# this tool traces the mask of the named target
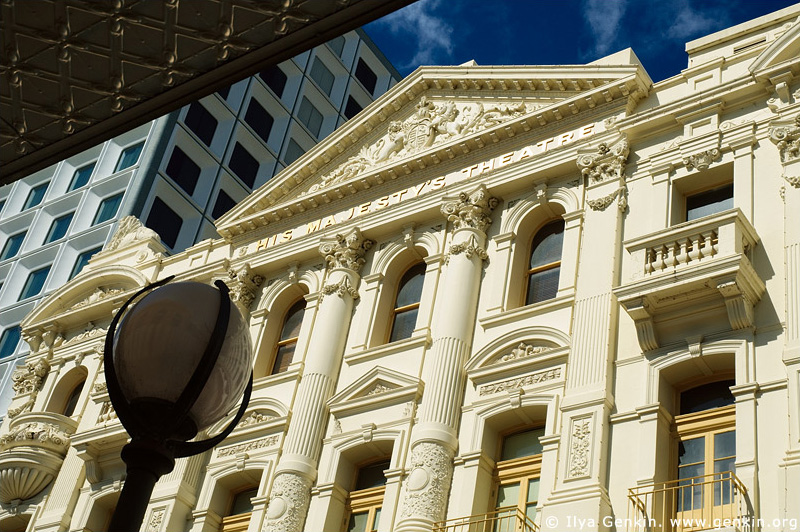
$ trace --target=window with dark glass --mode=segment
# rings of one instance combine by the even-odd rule
[[[257,495],[258,487],[251,487],[237,493],[233,497],[230,504],[230,508],[226,516],[221,519],[220,532],[245,532],[248,528],[253,508],[251,499]]]
[[[275,359],[271,373],[274,375],[286,371],[292,362],[296,347],[306,304],[305,299],[300,299],[290,308],[286,315],[279,340],[277,344]]]
[[[318,137],[320,132],[323,121],[323,116],[311,102],[304,96],[298,111],[298,118],[309,130],[315,137]]]
[[[226,100],[229,94],[230,90],[230,86],[224,88],[217,91],[217,94],[224,100]]]
[[[495,486],[494,511],[498,512],[497,517],[501,523],[507,512],[518,512],[526,517],[526,522],[533,523],[536,515],[536,507],[538,503],[540,472],[541,474],[542,446],[538,439],[544,435],[544,428],[534,428],[511,434],[503,438],[500,459],[496,462],[495,471],[496,484]]]
[[[292,163],[303,155],[305,151],[294,139],[290,138],[284,156],[284,160],[287,165]]]
[[[274,119],[257,100],[251,99],[246,113],[244,117],[245,121],[264,142],[268,142],[270,133],[274,123]]]
[[[345,117],[349,119],[352,118],[364,108],[349,94],[347,101],[344,112]]]
[[[377,76],[370,68],[362,58],[359,58],[355,72],[355,77],[361,82],[362,86],[366,89],[369,94],[373,94],[377,83]]]
[[[218,123],[217,119],[199,102],[195,102],[190,105],[185,118],[184,122],[189,129],[207,146],[211,145]]]
[[[697,194],[691,195],[686,198],[686,221],[694,220],[702,217],[721,212],[725,210],[733,208],[733,183]]]
[[[217,196],[212,212],[212,217],[215,219],[219,218],[235,206],[235,202],[224,190],[220,189]]]
[[[20,340],[21,334],[20,326],[13,326],[5,329],[0,337],[0,359],[11,356],[16,350]]]
[[[52,223],[45,240],[45,244],[61,239],[65,236],[73,218],[75,212],[72,212],[55,219]]]
[[[564,220],[557,220],[547,224],[538,231],[532,242],[528,270],[528,277],[526,299],[526,305],[551,299],[556,296],[558,288],[563,240]]]
[[[279,98],[281,98],[287,82],[287,76],[278,66],[274,66],[260,72],[259,76],[276,95]]]
[[[419,263],[406,271],[399,283],[393,311],[392,326],[389,342],[393,342],[411,337],[416,325],[426,267],[424,263]]]
[[[250,188],[253,188],[259,169],[259,163],[240,143],[236,142],[230,158],[228,166],[240,179],[246,185]]]
[[[115,217],[122,201],[123,193],[119,193],[115,195],[102,200],[99,206],[93,222],[93,225],[99,224],[112,219]]]
[[[201,172],[201,168],[182,150],[177,146],[175,146],[166,168],[166,174],[177,184],[191,196],[194,192]]]
[[[382,511],[382,505],[385,492],[386,479],[384,471],[390,468],[390,462],[387,458],[361,467],[357,471],[353,489],[350,492],[346,504],[346,508],[348,515],[346,532],[374,532],[378,530]]]
[[[74,278],[75,276],[79,274],[83,267],[87,265],[91,257],[95,254],[102,250],[102,247],[97,247],[92,249],[85,251],[79,254],[74,265],[70,275],[70,279]]]
[[[95,167],[95,162],[84,166],[75,170],[68,191],[75,190],[84,186],[88,183],[91,176],[93,172]]]
[[[330,96],[332,91],[335,79],[333,74],[318,57],[315,57],[310,73],[310,76],[325,93],[326,95]]]
[[[0,199],[0,213],[2,213],[2,211],[5,205],[6,201],[5,199]]]
[[[49,185],[49,181],[36,186],[31,189],[27,197],[24,205],[22,210],[26,210],[35,206],[39,205],[42,201]]]
[[[147,218],[146,225],[160,235],[162,241],[170,248],[174,247],[182,227],[183,219],[174,211],[160,198],[156,196]]]
[[[63,416],[69,417],[73,415],[82,391],[85,381],[80,381],[72,390],[66,401],[63,412]]]
[[[330,49],[334,51],[340,58],[342,55],[345,43],[345,36],[340,36],[328,41],[327,45],[331,48]]]
[[[10,236],[7,240],[0,255],[0,260],[5,260],[16,256],[20,249],[24,239],[26,232],[23,231],[14,235]]]
[[[34,271],[29,274],[19,298],[21,300],[36,296],[41,292],[50,271],[50,266],[47,266]]]
[[[122,152],[115,168],[115,173],[126,169],[136,164],[138,161],[143,148],[144,143],[143,142],[136,145],[125,148]]]

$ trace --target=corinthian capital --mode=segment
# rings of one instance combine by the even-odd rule
[[[773,127],[769,129],[770,140],[775,143],[780,153],[782,163],[787,163],[796,159],[800,158],[800,114],[795,119],[793,125],[789,125]]]
[[[577,160],[577,164],[582,174],[588,178],[592,183],[622,178],[629,153],[629,146],[626,138],[624,136],[616,142],[610,145],[602,142],[597,148],[589,152],[580,154]]]
[[[455,229],[466,228],[472,228],[477,229],[485,233],[492,221],[491,216],[493,209],[498,205],[498,198],[491,197],[486,187],[481,184],[470,193],[462,192],[459,196],[457,200],[446,202],[441,208],[442,213],[453,223]]]
[[[364,238],[358,228],[354,228],[345,234],[336,234],[334,241],[326,241],[321,243],[319,249],[329,268],[346,268],[358,273],[365,262],[364,255],[373,245],[374,241]]]

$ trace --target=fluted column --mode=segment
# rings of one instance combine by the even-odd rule
[[[463,193],[455,200],[446,202],[442,207],[442,212],[453,224],[453,232],[433,326],[433,343],[427,356],[426,389],[419,415],[420,423],[414,428],[409,473],[403,485],[400,517],[395,531],[430,531],[434,522],[444,518],[453,471],[453,457],[457,442],[457,432],[464,392],[466,375],[464,368],[469,355],[475,319],[482,264],[486,257],[486,231],[491,223],[491,213],[498,201],[490,196],[486,188],[482,185],[470,193]]]
[[[277,467],[263,528],[263,532],[301,532],[305,521],[310,499],[310,489],[315,478],[328,412],[326,405],[334,391],[350,323],[354,300],[358,298],[359,271],[364,262],[364,255],[374,242],[363,237],[358,229],[352,229],[349,233],[337,235],[334,240],[322,242],[319,249],[327,263],[328,273],[307,351],[304,368],[284,447],[284,452]]]

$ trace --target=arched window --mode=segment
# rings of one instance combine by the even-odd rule
[[[547,224],[536,233],[532,242],[530,257],[527,273],[528,277],[525,305],[543,301],[554,298],[558,290],[564,228],[564,220],[557,220]]]
[[[277,344],[274,362],[271,374],[277,374],[286,371],[288,367],[292,362],[306,305],[306,300],[301,298],[290,308],[285,317],[279,340]]]
[[[503,439],[499,459],[496,464],[495,475],[495,485],[494,512],[497,512],[494,518],[501,528],[506,524],[510,525],[515,523],[517,512],[523,513],[532,525],[535,517],[539,494],[539,486],[542,458],[542,446],[538,439],[544,435],[544,427],[524,430],[507,435]]]
[[[250,487],[233,495],[227,514],[222,520],[220,527],[220,532],[244,532],[248,529],[253,507],[251,499],[257,495],[258,487]]]
[[[402,277],[399,284],[392,317],[392,327],[389,341],[393,342],[411,337],[416,325],[426,267],[425,263],[420,263],[411,267]]]
[[[390,463],[388,458],[361,466],[357,472],[353,488],[347,500],[347,507],[346,532],[376,532],[379,526],[386,481],[384,470],[389,469]]]
[[[63,411],[63,416],[69,417],[73,415],[76,407],[85,382],[82,380],[73,388],[68,397],[65,403]]]

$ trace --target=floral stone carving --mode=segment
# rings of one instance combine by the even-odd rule
[[[481,103],[458,104],[451,101],[435,103],[423,96],[417,104],[415,114],[402,121],[393,121],[389,124],[387,133],[373,144],[365,146],[354,156],[323,177],[321,182],[310,187],[309,193],[317,191],[348,180],[371,168],[394,159],[409,156],[435,145],[451,139],[489,128],[521,116],[535,108],[529,108],[522,102],[515,104],[501,104],[486,106]]]
[[[589,475],[590,467],[589,459],[592,433],[590,420],[585,418],[583,419],[572,419],[572,425],[571,438],[569,451],[568,474],[570,478],[580,477]]]
[[[475,228],[485,233],[492,222],[491,213],[500,201],[496,198],[491,197],[486,187],[482,184],[469,193],[462,192],[456,200],[447,202],[442,206],[441,211],[454,226],[456,230],[463,228]]]
[[[612,179],[622,179],[629,151],[628,141],[624,138],[611,147],[602,142],[598,147],[595,153],[591,153],[580,155],[577,159],[577,164],[581,171],[582,175],[586,176],[591,182],[600,182]]]
[[[10,432],[0,437],[0,448],[4,448],[13,444],[28,444],[26,443],[44,444],[48,447],[65,454],[70,441],[69,435],[54,424],[39,421],[33,422],[25,423],[13,428]]]
[[[780,153],[781,161],[784,163],[800,158],[800,115],[795,117],[794,125],[790,125],[778,127],[770,127],[769,132],[770,140],[775,143]]]
[[[44,379],[49,371],[50,367],[47,361],[41,359],[36,362],[29,362],[24,366],[14,372],[12,376],[12,387],[17,395],[36,392],[40,389]]]
[[[697,153],[684,158],[683,162],[688,170],[696,169],[699,170],[705,170],[714,162],[721,158],[721,151],[716,148]]]
[[[357,299],[360,297],[358,291],[351,283],[349,277],[345,276],[338,282],[324,285],[322,291],[323,297],[328,295],[335,294],[341,297],[348,295],[353,299]]]
[[[334,241],[323,242],[319,247],[319,251],[324,258],[329,268],[345,268],[358,273],[365,262],[364,256],[367,251],[374,245],[374,241],[364,238],[358,228],[354,228],[346,234],[337,234]]]
[[[522,342],[518,347],[514,349],[508,354],[501,357],[500,361],[504,362],[531,356],[537,354],[548,351],[552,348],[544,346],[532,346]]]
[[[402,513],[402,518],[422,518],[438,521],[443,519],[453,471],[452,459],[448,451],[441,445],[430,442],[421,442],[412,449],[410,472],[405,482],[405,495]]]
[[[310,481],[298,475],[291,473],[281,473],[275,478],[272,488],[270,499],[266,513],[266,519],[261,532],[301,532],[302,530],[310,500]]]
[[[226,283],[229,287],[231,300],[238,304],[245,309],[249,309],[256,296],[261,285],[265,280],[263,276],[252,272],[249,263],[245,263],[243,267],[237,272],[231,265],[229,260],[225,259],[223,266],[227,272],[230,280]]]
[[[464,253],[467,259],[471,259],[475,255],[484,260],[488,260],[488,255],[485,249],[479,245],[474,234],[469,236],[468,241],[465,241],[451,245],[447,259],[449,261],[451,255],[456,255]]]
[[[106,252],[115,250],[133,243],[147,241],[152,239],[158,241],[160,240],[159,235],[151,229],[143,225],[141,221],[134,216],[128,216],[120,220],[117,230],[103,251]]]

